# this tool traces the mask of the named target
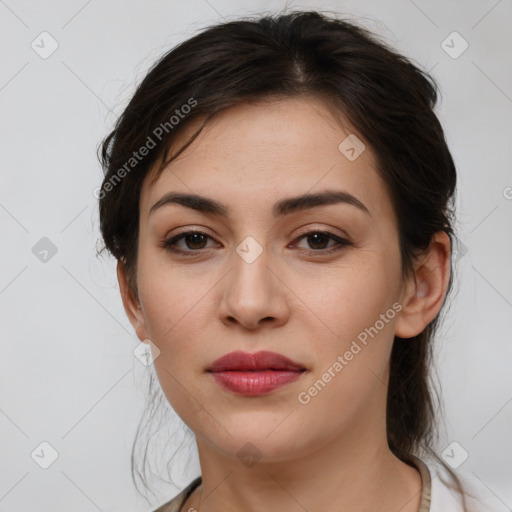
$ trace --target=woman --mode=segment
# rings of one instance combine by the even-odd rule
[[[435,405],[429,380],[432,341],[452,280],[451,261],[456,170],[433,107],[438,95],[434,80],[359,26],[315,12],[299,12],[224,23],[207,29],[171,50],[150,70],[101,148],[105,177],[100,195],[100,223],[105,245],[118,261],[118,276],[124,308],[140,340],[150,346],[159,383],[168,402],[195,435],[202,475],[157,511],[279,510],[412,512],[469,510],[468,500],[457,476],[435,453]],[[442,483],[427,456],[434,456],[454,481]]]

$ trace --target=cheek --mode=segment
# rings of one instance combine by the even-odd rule
[[[196,283],[177,272],[159,269],[139,276],[140,281],[139,292],[143,306],[148,336],[161,351],[155,361],[154,366],[163,392],[172,408],[191,429],[198,416],[203,418],[204,412],[199,405],[202,401],[200,387],[195,375],[202,371],[201,347],[197,344],[204,341],[208,327],[203,325],[207,298],[206,292],[211,288],[204,280],[197,279]],[[212,315],[207,315],[210,320]]]
[[[197,327],[199,333],[201,329],[200,319],[216,281],[213,276],[190,265],[188,269],[178,265],[174,265],[164,257],[148,255],[140,258],[138,272],[140,300],[143,306],[145,320],[149,336],[161,349],[167,349],[171,347],[182,348],[186,343],[186,339],[193,340],[193,333],[188,329]],[[183,331],[187,327],[187,336],[183,336]]]
[[[322,321],[317,323],[325,334],[317,337],[318,343],[316,347],[317,360],[316,369],[307,383],[321,390],[311,401],[319,414],[323,414],[322,408],[338,403],[340,397],[345,397],[350,403],[345,404],[346,409],[342,416],[350,409],[353,413],[366,402],[379,386],[383,386],[386,379],[386,373],[394,337],[394,325],[399,304],[395,302],[395,292],[400,269],[396,266],[386,267],[386,256],[368,252],[365,258],[361,258],[359,266],[353,265],[339,271],[336,279],[329,282],[322,282],[321,291],[309,290],[307,295],[309,308],[315,312]],[[316,393],[316,389],[311,389],[312,395]],[[303,390],[310,394],[307,388]]]
[[[334,336],[346,343],[355,338],[366,329],[374,325],[392,306],[395,300],[398,275],[398,269],[386,267],[383,260],[375,254],[375,258],[366,258],[366,264],[362,260],[359,266],[352,266],[339,270],[335,278],[321,281],[321,286],[308,288],[303,290],[304,302],[321,319],[325,328],[326,335]],[[383,327],[380,321],[378,325],[379,330],[389,330],[389,322]],[[392,310],[389,315],[394,315]]]
[[[394,336],[394,325],[396,314],[390,289],[377,279],[368,277],[367,279],[347,279],[339,286],[328,287],[323,298],[318,297],[319,314],[329,329],[325,337],[318,336],[316,348],[317,359],[314,371],[298,392],[302,393],[297,410],[302,416],[305,430],[318,428],[322,424],[326,429],[324,433],[326,439],[361,422],[384,403],[387,389],[388,368]]]

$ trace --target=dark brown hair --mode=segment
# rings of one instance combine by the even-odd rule
[[[403,277],[410,275],[416,255],[427,248],[434,234],[444,230],[453,242],[454,202],[456,170],[440,124],[433,110],[437,102],[438,88],[432,77],[370,32],[354,23],[314,11],[240,19],[211,26],[173,48],[150,69],[111,132],[102,143],[100,157],[105,174],[99,201],[100,227],[107,251],[125,264],[133,293],[137,296],[136,277],[139,219],[139,200],[142,183],[152,169],[157,169],[156,176],[197,137],[205,123],[218,112],[240,103],[277,98],[284,99],[308,95],[320,98],[337,114],[348,121],[374,150],[378,171],[384,180],[397,216]],[[437,434],[435,388],[431,373],[432,343],[439,320],[439,314],[418,336],[405,340],[395,337],[391,357],[387,409],[387,433],[390,449],[398,457],[409,464],[411,454],[430,454],[443,464],[457,482],[458,489],[462,492],[460,481],[433,449]],[[205,122],[177,152],[173,146],[174,138],[193,120],[201,117]],[[143,157],[133,155],[144,147],[148,149]],[[151,395],[150,409],[155,407],[156,395]],[[134,469],[135,441],[132,456],[132,477]],[[451,274],[448,291],[453,287]],[[145,482],[143,472],[137,474]]]

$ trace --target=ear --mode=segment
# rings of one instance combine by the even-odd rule
[[[395,335],[401,338],[408,338],[418,335],[436,316],[442,307],[447,291],[450,275],[450,238],[443,230],[434,235],[429,247],[420,257],[415,266],[414,274],[409,278],[400,302],[403,306],[395,324]]]
[[[132,325],[136,332],[138,338],[143,342],[149,338],[146,328],[145,320],[138,297],[135,297],[133,292],[130,287],[126,267],[122,260],[118,260],[117,267],[117,275],[122,299],[125,311]]]

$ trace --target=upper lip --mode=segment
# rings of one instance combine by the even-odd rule
[[[262,351],[254,353],[249,353],[241,351],[233,351],[215,360],[207,369],[207,371],[214,372],[219,372],[233,370],[246,370],[250,371],[270,369],[275,370],[302,371],[305,367],[278,353],[267,351]]]

